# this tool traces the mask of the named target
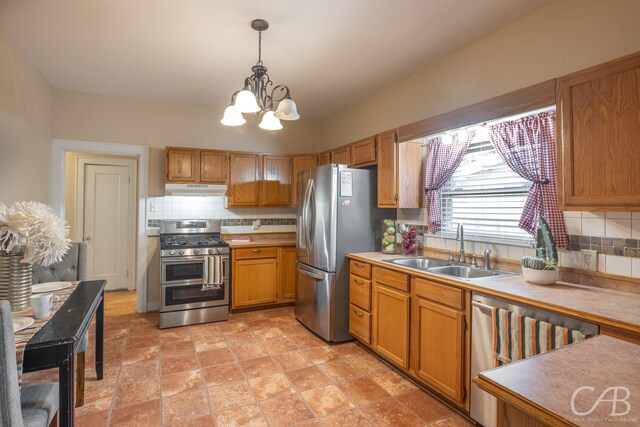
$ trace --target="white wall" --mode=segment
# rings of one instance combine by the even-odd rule
[[[34,200],[50,203],[50,168],[51,146],[51,118],[50,111],[53,95],[52,88],[35,67],[30,64],[9,38],[0,31],[0,202],[7,204],[13,201],[26,200]]]
[[[346,144],[377,133],[462,107],[638,51],[640,51],[640,0],[556,0],[502,29],[450,55],[407,78],[391,85],[363,100],[327,118],[322,124],[320,146],[322,150]],[[380,60],[384,61],[384,52],[380,52]]]

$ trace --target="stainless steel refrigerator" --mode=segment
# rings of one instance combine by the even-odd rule
[[[297,177],[298,200],[297,219],[297,286],[294,312],[297,319],[325,340],[338,342],[352,339],[349,333],[349,267],[345,255],[351,252],[363,252],[380,250],[383,218],[396,218],[396,209],[377,209],[377,170],[350,169],[343,165],[331,164],[300,172]]]

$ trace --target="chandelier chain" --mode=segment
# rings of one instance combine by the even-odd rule
[[[261,45],[262,31],[259,31],[259,43],[258,60],[258,64],[262,65],[261,56]]]

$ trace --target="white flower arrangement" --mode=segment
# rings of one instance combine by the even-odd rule
[[[24,256],[22,262],[39,264],[47,266],[60,261],[66,253],[70,247],[69,230],[64,220],[57,216],[51,207],[40,202],[31,201],[27,202],[15,202],[9,206],[0,203],[0,256],[6,256],[16,252],[23,252]]]

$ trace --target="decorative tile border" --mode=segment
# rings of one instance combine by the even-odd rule
[[[259,220],[261,226],[278,225],[296,225],[296,218],[257,218],[255,219],[225,219],[221,220],[221,226],[252,226],[254,221]]]
[[[615,238],[577,235],[569,235],[570,249],[572,251],[578,251],[585,249],[595,250],[599,253],[607,255],[612,255],[628,257],[640,257],[640,240],[636,239]]]

